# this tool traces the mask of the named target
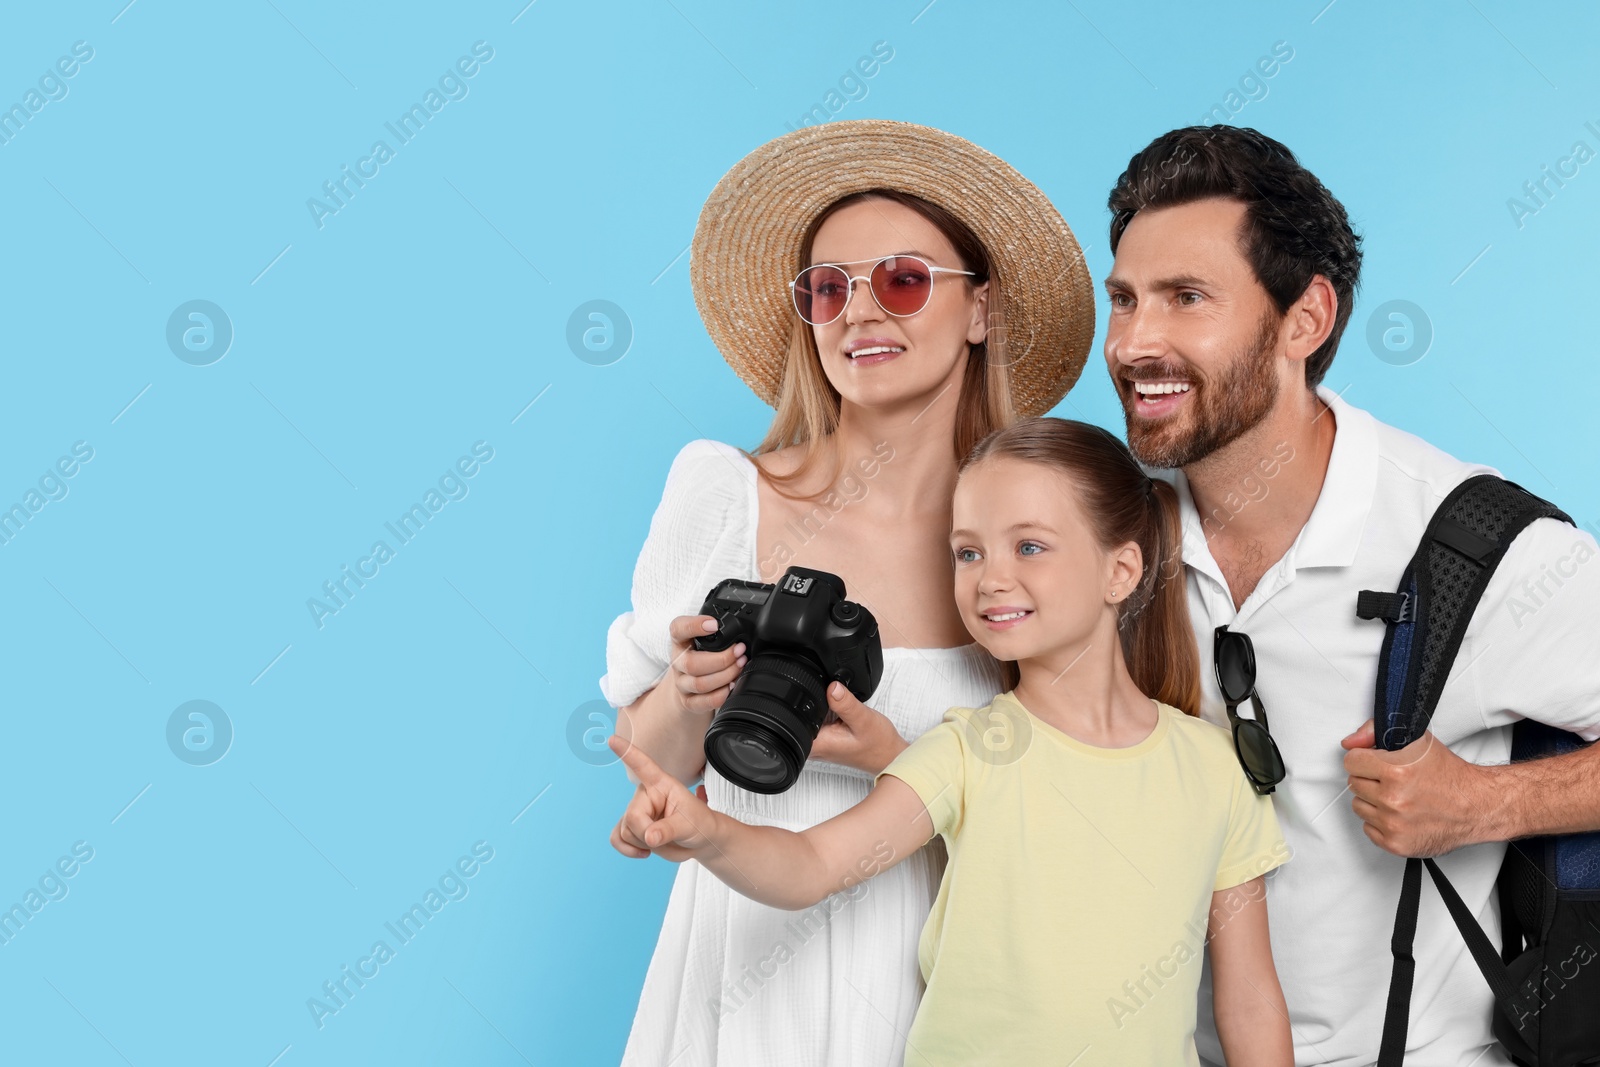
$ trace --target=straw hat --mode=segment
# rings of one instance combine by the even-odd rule
[[[691,246],[690,275],[695,301],[708,333],[725,359],[762,400],[775,408],[795,312],[786,283],[800,271],[799,250],[805,230],[833,201],[868,189],[887,188],[910,193],[942,206],[971,228],[985,247],[1001,291],[1013,403],[1022,415],[1040,415],[1052,408],[1078,379],[1095,329],[1092,282],[1078,241],[1047,197],[1009,164],[966,140],[935,128],[889,120],[866,119],[831,122],[794,131],[760,146],[731,168],[712,191],[701,212]]]

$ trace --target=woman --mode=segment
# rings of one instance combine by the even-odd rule
[[[633,608],[610,626],[602,693],[619,711],[617,732],[686,784],[703,774],[708,805],[751,823],[805,830],[864,799],[875,774],[954,705],[981,707],[1002,690],[998,663],[969,639],[951,595],[950,504],[959,458],[989,431],[1050,409],[1077,379],[1093,334],[1093,301],[1084,258],[1069,228],[1038,189],[992,154],[942,131],[898,122],[862,119],[802,129],[757,148],[723,177],[703,208],[692,245],[691,280],[698,309],[719,352],[777,415],[754,453],[706,439],[689,442],[676,457],[633,577]],[[942,876],[944,855],[936,844],[804,912],[777,910],[738,896],[696,863],[680,867],[624,1055],[624,1064],[899,1064],[922,988],[917,942]],[[792,563],[836,573],[880,622],[885,670],[868,709],[837,684],[828,688],[834,721],[823,727],[796,785],[770,796],[735,787],[704,761],[703,733],[746,659],[741,644],[719,653],[693,651],[689,641],[716,623],[696,613],[709,589],[724,577],[773,582]],[[888,860],[864,856],[864,869]]]

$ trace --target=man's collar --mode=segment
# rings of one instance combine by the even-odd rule
[[[1355,559],[1376,492],[1378,464],[1378,434],[1375,420],[1369,412],[1352,406],[1325,385],[1317,385],[1316,394],[1331,408],[1337,431],[1319,498],[1291,553],[1296,567],[1349,566]]]
[[[1315,394],[1329,406],[1336,430],[1327,471],[1314,509],[1285,557],[1293,568],[1349,565],[1354,561],[1375,494],[1378,464],[1378,435],[1375,421],[1368,411],[1351,406],[1326,385],[1318,384]],[[1178,492],[1184,533],[1183,552],[1185,560],[1225,584],[1210,551],[1188,481],[1181,470],[1150,472],[1171,482]],[[1298,454],[1286,466],[1302,460]],[[1270,479],[1262,477],[1270,492]]]

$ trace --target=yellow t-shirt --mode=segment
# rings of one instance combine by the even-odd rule
[[[1158,701],[1159,719],[1149,737],[1125,749],[1098,748],[1078,741],[1030,714],[1009,691],[982,709],[955,708],[884,769],[915,789],[948,847],[948,865],[921,936],[918,961],[927,987],[908,1037],[905,1067],[937,1067],[945,1064],[1199,1065],[1193,1039],[1199,974],[1213,892],[1246,882],[1290,858],[1269,797],[1255,795],[1240,766],[1227,731]]]

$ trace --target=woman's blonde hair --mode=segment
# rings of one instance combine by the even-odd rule
[[[817,462],[822,444],[838,427],[842,399],[824,373],[812,328],[795,313],[774,416],[766,435],[754,451],[744,452],[750,459],[796,444],[805,448],[798,466],[784,475],[761,471],[781,495],[797,500],[801,495],[784,491],[787,486],[803,480]],[[1016,421],[1018,415],[1012,402],[1004,330],[992,324],[987,339],[971,346],[959,396],[953,445],[955,460],[959,463],[969,450],[990,433]],[[1001,307],[1000,283],[982,243],[974,232],[945,208],[917,196],[896,190],[876,189],[852,194],[832,203],[809,226],[798,249],[798,264],[809,264],[814,240],[823,223],[840,208],[866,200],[884,199],[906,206],[931,222],[954,246],[962,268],[974,273],[964,281],[974,286],[989,282],[990,324],[999,323],[997,309]],[[835,468],[825,485],[831,485],[842,471],[842,458],[835,456]]]

